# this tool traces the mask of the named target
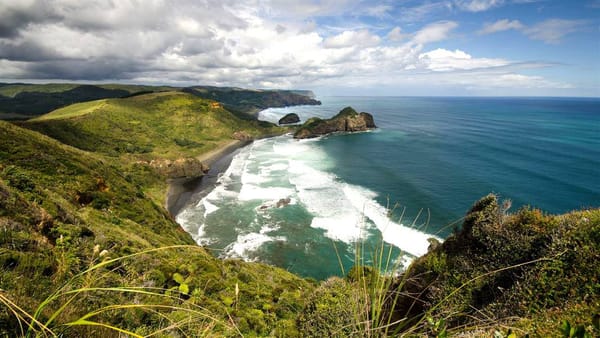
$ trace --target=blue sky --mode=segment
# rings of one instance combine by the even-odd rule
[[[55,82],[110,82],[185,85],[201,84],[258,88],[297,88],[312,89],[320,95],[453,95],[600,96],[600,1],[503,0],[383,1],[341,0],[305,1],[270,0],[156,0],[150,1],[0,0],[0,82]]]

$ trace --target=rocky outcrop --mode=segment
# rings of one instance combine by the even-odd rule
[[[293,113],[288,113],[290,114],[287,114],[278,121],[279,125],[287,124],[291,124],[300,122],[299,116],[297,114]]]
[[[294,138],[299,139],[312,138],[337,132],[351,132],[364,131],[376,128],[373,117],[371,114],[363,112],[359,113],[350,107],[346,107],[331,119],[312,118],[308,120],[298,129],[294,135]]]
[[[159,159],[150,161],[148,165],[161,175],[162,175],[168,178],[191,178],[203,176],[210,169],[208,166],[197,159],[193,158],[179,158],[181,159],[173,160]]]
[[[249,141],[253,140],[253,136],[244,131],[237,131],[232,134],[232,138],[233,138],[240,141]]]

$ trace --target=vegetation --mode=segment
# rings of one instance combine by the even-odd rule
[[[311,138],[338,132],[353,132],[370,130],[377,127],[376,126],[372,115],[364,112],[360,113],[356,112],[352,107],[346,107],[333,117],[325,120],[315,117],[309,119],[302,124],[294,133],[294,138],[302,139],[307,138]]]
[[[130,95],[130,91],[123,89],[109,89],[97,86],[89,85],[50,84],[46,85],[10,85],[0,86],[0,113],[9,113],[16,114],[27,117],[39,115],[47,113],[57,108],[69,105],[74,103],[105,98],[122,97]]]
[[[114,157],[126,155],[140,159],[165,158],[173,159],[185,156],[194,156],[214,149],[232,140],[235,132],[240,131],[251,137],[258,137],[271,134],[280,134],[286,130],[264,122],[240,120],[214,101],[206,100],[183,92],[161,92],[130,97],[122,99],[107,99],[77,104],[56,110],[50,113],[23,123],[21,125],[50,136],[62,142],[84,150],[91,151]]]
[[[321,104],[313,99],[311,91],[261,90],[251,90],[238,88],[201,86],[184,88],[165,86],[155,86],[112,84],[89,85],[71,84],[6,84],[0,83],[0,119],[24,119],[45,114],[59,108],[75,103],[111,98],[120,98],[167,91],[181,91],[190,93],[205,99],[219,101],[240,118],[251,120],[255,119],[254,112],[270,107],[279,107],[302,104]]]
[[[458,333],[476,336],[512,337],[533,336],[591,337],[600,335],[600,266],[600,209],[574,211],[564,215],[550,215],[527,207],[513,213],[492,194],[478,201],[465,216],[462,228],[443,243],[432,242],[429,253],[419,258],[400,276],[383,245],[373,257],[363,257],[360,243],[357,247],[356,266],[343,277],[335,277],[319,283],[301,278],[279,268],[236,260],[218,260],[196,244],[163,208],[166,182],[145,164],[149,159],[171,159],[203,153],[231,140],[234,133],[257,137],[286,130],[278,127],[240,119],[214,101],[175,91],[99,100],[72,105],[19,125],[0,122],[0,336],[119,336],[120,332],[133,336],[238,336],[317,337],[449,336]]]
[[[251,90],[238,88],[226,87],[195,86],[193,87],[185,88],[184,91],[206,99],[211,99],[223,103],[227,109],[231,111],[240,118],[245,119],[252,119],[261,110],[271,107],[281,107],[297,105],[319,105],[322,103],[312,98],[313,94],[309,91],[277,90]]]
[[[483,328],[510,325],[520,336],[526,333],[536,336],[557,336],[560,319],[574,323],[587,325],[596,335],[600,332],[592,328],[592,318],[600,308],[600,267],[596,262],[600,260],[600,210],[586,210],[558,216],[547,215],[538,210],[525,207],[513,214],[506,213],[509,202],[500,205],[495,195],[488,195],[476,203],[466,215],[462,229],[413,263],[410,270],[390,292],[401,295],[394,308],[395,318],[416,322],[425,317],[443,321],[449,330],[479,330]]]
[[[303,304],[304,293],[312,289],[312,284],[283,270],[259,264],[217,260],[200,247],[193,246],[194,242],[170,217],[161,205],[146,195],[145,189],[151,182],[163,180],[141,166],[123,166],[107,157],[78,150],[42,135],[0,121],[0,287],[3,304],[14,304],[51,328],[53,333],[69,336],[104,336],[117,335],[114,331],[104,327],[73,325],[91,313],[95,321],[144,335],[159,330],[168,335],[183,330],[234,335],[240,330],[247,335],[262,335],[279,330],[295,332],[294,314]],[[27,331],[27,325],[19,322],[9,306],[0,306],[0,335],[20,335]],[[212,320],[190,322],[189,313],[201,313]],[[149,250],[162,247],[172,248],[154,251]],[[34,330],[42,330],[41,325],[34,325]],[[145,303],[146,308],[134,307]]]

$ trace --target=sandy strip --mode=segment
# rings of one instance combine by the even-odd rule
[[[199,193],[211,185],[210,183],[215,183],[209,178],[216,178],[217,175],[227,169],[235,151],[238,149],[251,143],[253,141],[246,141],[232,140],[227,142],[215,149],[195,157],[210,167],[208,174],[195,178],[180,178],[167,180],[168,185],[166,201],[166,207],[172,218],[189,202],[191,197]]]

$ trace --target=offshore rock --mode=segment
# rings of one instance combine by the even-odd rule
[[[300,122],[299,116],[297,114],[293,113],[288,113],[278,121],[279,125],[287,124],[291,124]]]
[[[376,128],[373,117],[371,114],[363,112],[359,113],[350,107],[346,107],[331,119],[312,118],[308,120],[298,129],[294,135],[294,138],[299,139],[312,138],[338,132],[357,132],[370,130]]]

